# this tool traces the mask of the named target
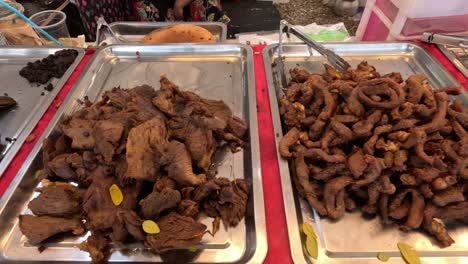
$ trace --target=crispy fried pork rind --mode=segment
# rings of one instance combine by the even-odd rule
[[[467,201],[468,189],[468,109],[459,99],[450,104],[449,95],[460,95],[460,88],[450,87],[434,90],[429,83],[426,76],[420,74],[409,76],[405,81],[400,74],[395,72],[381,76],[372,65],[363,62],[355,69],[349,69],[347,74],[340,74],[329,65],[325,65],[325,73],[321,75],[297,68],[291,70],[291,83],[281,98],[281,115],[287,132],[279,144],[279,153],[285,158],[290,159],[293,170],[293,179],[300,195],[322,216],[338,219],[346,212],[359,208],[367,215],[379,215],[384,224],[395,223],[404,231],[423,228],[445,248],[455,242],[445,228],[444,221],[459,221],[467,223],[468,205]]]

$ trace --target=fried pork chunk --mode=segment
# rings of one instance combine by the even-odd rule
[[[443,223],[450,221],[466,222],[468,174],[468,108],[458,100],[450,103],[448,95],[460,95],[460,88],[454,87],[433,90],[425,75],[411,75],[404,81],[401,75],[395,72],[381,76],[372,65],[362,61],[355,69],[350,69],[343,75],[327,64],[324,74],[312,74],[303,69],[291,69],[291,83],[279,101],[281,116],[286,127],[286,132],[279,144],[279,153],[285,158],[290,159],[294,170],[294,181],[299,192],[320,215],[336,219],[342,218],[346,210],[354,210],[359,206],[365,215],[380,215],[384,223],[396,222],[403,231],[423,228],[437,239],[444,248],[454,243]]]
[[[198,244],[201,240],[207,227],[203,224],[196,222],[193,218],[180,215],[172,211],[170,214],[159,219],[157,223],[160,229],[160,234],[148,235],[147,238],[146,245],[156,252],[159,253],[172,249],[185,249]]]
[[[128,136],[126,148],[127,170],[126,177],[134,179],[150,180],[154,181],[157,175],[156,174],[162,164],[161,161],[163,150],[166,147],[167,141],[165,121],[162,118],[156,117],[131,129]]]
[[[82,102],[83,108],[72,114],[60,124],[62,133],[43,142],[43,154],[42,187],[36,190],[40,194],[27,205],[35,215],[20,215],[20,228],[31,244],[37,245],[56,234],[70,232],[81,236],[87,229],[91,234],[78,248],[89,253],[94,263],[106,262],[112,251],[112,245],[122,246],[127,243],[143,243],[157,253],[178,249],[185,249],[199,244],[207,229],[205,225],[198,222],[199,213],[213,217],[216,232],[222,219],[225,228],[234,227],[245,217],[251,188],[250,183],[243,179],[230,180],[216,175],[213,160],[214,153],[229,148],[233,153],[243,147],[248,125],[233,113],[226,103],[217,100],[205,99],[192,92],[182,90],[162,75],[160,89],[156,91],[150,86],[144,85],[129,89],[114,88],[104,93],[101,100],[93,103],[85,97]],[[160,232],[154,235],[142,226],[150,220],[159,226]]]
[[[49,238],[57,234],[70,232],[76,235],[80,235],[84,234],[85,230],[81,220],[77,219],[70,219],[54,217],[46,216],[20,215],[19,218],[19,226],[22,233],[27,237],[29,242],[33,245],[37,245]]]
[[[80,213],[81,209],[81,195],[79,189],[69,184],[65,183],[58,183],[43,187],[37,190],[40,193],[38,197],[34,198],[28,205],[28,207],[34,214],[39,216],[44,215],[60,217],[63,216],[69,216]]]

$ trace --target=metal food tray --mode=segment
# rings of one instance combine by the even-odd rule
[[[32,131],[47,109],[84,56],[84,50],[80,48],[68,48],[78,50],[78,55],[74,62],[60,79],[52,78],[50,82],[55,88],[51,91],[46,91],[43,86],[39,87],[35,84],[30,84],[28,80],[19,75],[19,71],[29,63],[42,59],[64,48],[52,47],[2,47],[0,50],[0,78],[1,82],[0,95],[6,93],[11,97],[16,100],[18,104],[13,108],[0,110],[0,127],[1,143],[7,145],[0,157],[0,177],[1,177],[11,161],[19,150],[23,143]],[[13,140],[8,142],[4,139],[8,137]]]
[[[218,42],[225,42],[227,34],[227,28],[225,24],[220,22],[114,22],[108,25],[112,30],[118,39],[123,43],[140,43],[145,35],[155,30],[174,25],[181,24],[187,24],[199,26],[206,29],[213,34],[216,38]],[[97,43],[106,43],[110,37],[108,31],[103,31],[103,39],[98,39]]]
[[[204,235],[201,246],[191,261],[198,263],[262,263],[267,251],[263,194],[260,166],[255,88],[252,50],[247,46],[238,44],[228,45],[182,45],[131,45],[109,46],[98,50],[93,58],[47,128],[40,140],[41,143],[46,137],[57,137],[61,120],[81,107],[77,101],[87,95],[91,101],[96,101],[106,91],[118,86],[126,88],[147,84],[159,89],[159,79],[161,74],[167,74],[168,78],[184,90],[193,91],[206,98],[221,99],[230,106],[234,114],[247,121],[249,128],[249,142],[243,150],[234,154],[229,151],[222,153],[222,157],[216,160],[218,175],[232,179],[243,178],[252,182],[251,191],[246,216],[237,227],[226,230],[222,227],[214,237]],[[87,263],[90,259],[87,252],[81,251],[76,247],[85,237],[71,238],[64,241],[48,244],[46,250],[41,253],[35,247],[28,244],[26,239],[19,230],[17,218],[19,214],[29,213],[27,206],[38,183],[34,176],[34,172],[42,168],[41,156],[41,144],[37,144],[0,201],[0,263],[62,262]],[[161,257],[150,252],[140,244],[133,244],[120,251],[116,247],[109,261],[126,263],[141,262],[162,262]],[[189,250],[176,254],[176,258],[164,261],[181,262]],[[201,221],[211,229],[212,218],[202,217]]]
[[[277,151],[284,203],[286,204],[285,210],[292,257],[295,263],[323,263],[338,264],[343,263],[350,264],[381,263],[376,257],[379,252],[385,252],[391,257],[387,263],[404,263],[400,256],[397,246],[397,242],[405,242],[414,246],[420,255],[422,263],[468,263],[468,226],[462,226],[450,227],[449,232],[456,242],[450,247],[441,249],[434,240],[422,232],[413,232],[405,233],[400,231],[395,227],[384,228],[378,217],[371,219],[364,219],[359,211],[352,213],[347,212],[344,217],[337,221],[333,221],[327,218],[321,219],[311,208],[306,201],[300,198],[292,184],[288,161],[282,158]],[[401,73],[405,79],[410,75],[417,73],[423,73],[427,75],[431,84],[436,87],[459,85],[457,81],[424,49],[414,44],[402,43],[325,43],[326,47],[333,50],[343,57],[354,67],[360,62],[364,60],[375,66],[379,72],[384,73],[396,71]],[[277,66],[275,62],[278,58],[277,53],[277,44],[266,47],[264,51],[264,58],[274,130],[277,146],[283,134],[279,111],[278,98],[283,94]],[[289,69],[296,67],[303,67],[312,72],[324,73],[323,64],[326,60],[313,50],[312,57],[306,45],[283,44],[283,51],[285,70],[289,78]],[[317,260],[310,258],[305,250],[305,237],[301,230],[301,226],[304,221],[312,224],[319,237],[319,255]],[[464,103],[467,103],[465,93]]]
[[[463,73],[466,78],[468,78],[468,48],[457,47],[453,46],[445,45],[438,45],[439,48],[450,61]]]

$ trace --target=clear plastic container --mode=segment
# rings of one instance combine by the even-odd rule
[[[35,23],[42,29],[48,33],[55,38],[68,38],[70,37],[68,29],[66,23],[66,15],[64,12],[56,10],[47,10],[45,11],[39,12],[31,16],[30,19]],[[38,34],[45,38],[39,31]]]
[[[368,0],[359,25],[356,35],[357,40],[379,41],[390,40],[404,40],[419,39],[423,32],[452,33],[468,33],[468,0],[447,0],[443,1],[437,0]]]
[[[16,15],[16,14],[11,11],[0,5],[0,31],[2,30],[6,30],[25,27],[24,26],[28,24],[21,19]],[[20,4],[14,1],[4,1],[8,4],[12,6],[22,13],[24,12],[24,7]]]
[[[30,25],[20,18],[13,12],[0,5],[0,31],[2,35],[6,42],[12,45],[37,45],[41,44],[39,37]],[[24,7],[20,4],[14,1],[4,1],[15,8],[22,13],[24,12]]]

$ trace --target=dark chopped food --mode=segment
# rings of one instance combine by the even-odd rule
[[[322,216],[337,219],[358,207],[368,216],[380,215],[385,225],[394,222],[404,231],[422,228],[437,239],[442,247],[447,247],[454,243],[443,222],[460,221],[467,224],[468,205],[467,201],[468,171],[468,108],[459,100],[450,102],[449,95],[459,95],[462,91],[457,87],[450,87],[433,90],[425,75],[413,75],[404,81],[400,74],[394,72],[381,76],[372,65],[363,62],[355,69],[348,69],[347,74],[341,74],[327,64],[323,75],[312,74],[303,69],[291,69],[291,83],[279,100],[280,112],[286,132],[278,147],[280,155],[290,160],[294,183],[300,195]],[[210,214],[216,215],[216,208],[211,201],[203,204]],[[208,193],[219,191],[219,187]]]
[[[172,211],[170,214],[159,219],[157,223],[160,229],[160,233],[148,235],[145,244],[157,253],[165,252],[165,251],[173,249],[186,249],[192,246],[199,244],[203,236],[206,232],[207,227],[203,224],[196,222],[193,218],[180,215]]]
[[[37,245],[49,238],[57,234],[71,232],[75,235],[83,235],[85,231],[84,227],[80,219],[70,219],[54,217],[46,216],[20,215],[19,218],[19,226],[22,233],[27,237],[29,242],[33,245]]]
[[[8,96],[0,96],[0,109],[6,109],[14,106],[17,105],[17,102],[12,98]]]
[[[247,180],[218,177],[213,172],[213,156],[216,151],[221,151],[226,145],[233,153],[244,146],[247,133],[247,124],[233,113],[224,102],[202,98],[194,93],[181,90],[164,76],[160,76],[161,90],[155,91],[152,87],[145,85],[129,89],[114,88],[104,93],[101,100],[93,103],[86,97],[79,101],[83,107],[60,122],[62,133],[53,139],[46,139],[43,143],[42,159],[44,167],[42,171],[42,187],[36,190],[39,194],[27,205],[35,215],[20,216],[20,228],[32,243],[36,245],[56,234],[71,231],[76,234],[82,234],[87,230],[92,234],[78,247],[89,253],[93,262],[106,262],[110,255],[112,245],[125,246],[129,243],[142,242],[156,253],[177,249],[185,249],[199,244],[208,227],[196,221],[201,213],[213,217],[213,236],[220,227],[221,219],[225,228],[234,227],[241,222],[246,213],[251,187]],[[159,224],[160,233],[150,235],[144,231],[142,225],[147,219]],[[329,159],[343,158],[336,155],[323,156]],[[321,178],[336,172],[323,171]]]
[[[25,67],[20,70],[19,74],[23,77],[27,79],[30,83],[34,83],[45,84],[53,77],[57,78],[61,78],[70,66],[75,60],[78,55],[78,51],[71,49],[66,49],[55,52],[53,55],[50,55],[43,59],[33,62],[29,62]]]
[[[54,88],[52,84],[50,83],[43,88],[47,91],[52,91]]]

